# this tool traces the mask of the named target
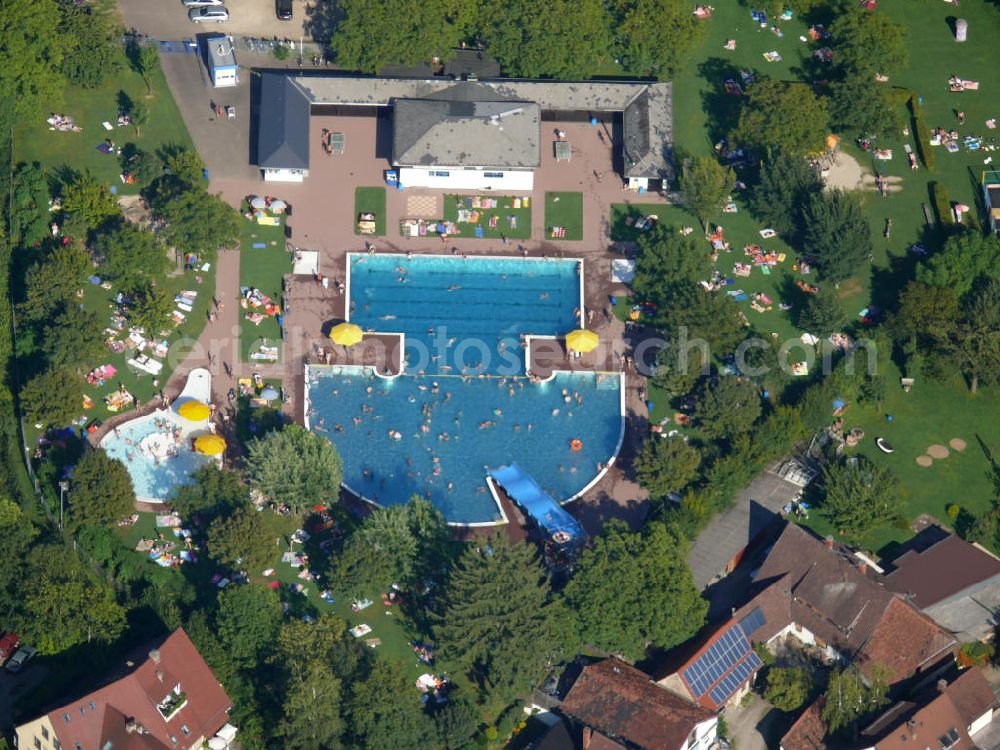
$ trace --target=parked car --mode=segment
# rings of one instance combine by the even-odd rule
[[[208,7],[223,6],[225,0],[183,0],[183,5],[190,8]]]
[[[201,23],[214,22],[221,23],[229,20],[229,11],[223,6],[216,6],[212,7],[208,7],[192,8],[188,13],[189,20],[196,23]]]
[[[9,632],[4,634],[0,638],[0,665],[5,664],[14,654],[17,650],[20,644],[20,639],[18,635],[14,633]]]
[[[276,4],[275,6],[277,18],[281,20],[292,20],[293,16],[293,0],[275,0]]]
[[[37,649],[27,645],[23,645],[17,650],[3,668],[10,673],[15,674],[19,673],[25,666],[37,653]]]

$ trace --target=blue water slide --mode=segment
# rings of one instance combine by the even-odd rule
[[[492,477],[522,509],[531,518],[554,540],[561,543],[582,542],[586,535],[577,520],[544,491],[532,477],[517,465],[513,463],[490,471]]]

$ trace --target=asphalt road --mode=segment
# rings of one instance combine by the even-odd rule
[[[297,40],[301,37],[309,41],[316,30],[318,38],[328,37],[331,24],[326,18],[331,14],[332,0],[293,0],[293,20],[283,22],[276,17],[274,0],[228,0],[226,7],[230,10],[230,21],[223,23],[196,24],[189,21],[186,10],[181,0],[119,0],[118,5],[126,28],[133,28],[158,40],[176,41],[194,37],[196,33],[214,32],[270,38],[275,36]]]

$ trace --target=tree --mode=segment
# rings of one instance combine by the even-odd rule
[[[695,19],[688,4],[679,0],[615,0],[609,4],[614,19],[613,24],[621,53],[621,60],[624,68],[640,75],[668,79],[672,78],[682,60],[698,43],[702,35],[703,26]]]
[[[80,5],[73,3],[62,3],[60,7],[61,15],[58,31],[63,41],[64,51],[61,68],[69,83],[92,89],[98,87],[117,74],[121,67],[122,59],[119,29],[110,13],[91,6]]]
[[[722,357],[733,352],[738,344],[745,338],[746,325],[738,305],[733,304],[726,295],[703,291],[699,286],[690,285],[677,290],[668,306],[659,308],[655,320],[662,329],[677,334],[684,330],[689,341],[701,339],[707,343],[712,357]]]
[[[701,456],[698,451],[681,438],[653,435],[645,441],[636,463],[636,474],[640,485],[656,497],[664,497],[682,490],[696,477],[701,461]]]
[[[353,685],[350,702],[351,730],[358,740],[353,744],[360,750],[410,750],[415,747],[433,746],[434,724],[417,699],[409,677],[395,665],[385,659],[376,659],[368,678]]]
[[[734,376],[720,376],[716,385],[709,381],[704,382],[696,404],[694,415],[699,427],[708,435],[716,439],[730,439],[734,436],[749,431],[762,413],[761,395],[758,386],[748,379]]]
[[[247,570],[254,574],[265,568],[274,556],[274,545],[272,536],[262,519],[262,514],[251,508],[241,507],[230,515],[217,518],[209,527],[207,533],[207,546],[210,556],[220,564],[234,570]]]
[[[435,617],[433,630],[442,661],[477,685],[481,693],[504,703],[527,691],[544,676],[547,665],[559,655],[560,648],[555,635],[557,607],[553,606],[550,591],[534,547],[523,543],[512,544],[504,537],[496,536],[469,547],[455,563]]]
[[[960,233],[949,238],[941,249],[930,256],[916,268],[916,280],[926,285],[950,288],[956,298],[960,299],[968,294],[978,280],[1000,277],[1000,239],[994,234],[984,235],[978,231],[974,230]]]
[[[169,507],[185,518],[199,516],[203,524],[207,524],[217,517],[227,515],[249,504],[249,490],[241,481],[238,473],[224,470],[213,464],[208,464],[198,469],[192,476],[190,483],[178,486],[169,502]]]
[[[823,470],[824,488],[823,512],[843,535],[858,538],[870,530],[893,520],[900,515],[903,505],[903,492],[897,476],[889,469],[874,463],[862,456],[848,461],[830,465]]]
[[[16,593],[29,573],[25,558],[39,531],[18,504],[6,497],[0,495],[0,599],[12,603],[18,600]]]
[[[64,186],[63,208],[84,231],[100,228],[108,222],[121,216],[121,210],[107,185],[99,183],[89,172],[78,176],[71,182]]]
[[[896,103],[887,86],[870,79],[848,80],[831,84],[829,97],[830,119],[831,126],[834,131],[848,134],[854,137],[884,137],[897,132],[900,126]]]
[[[129,142],[123,148],[121,160],[122,171],[128,173],[132,178],[137,186],[143,191],[163,175],[163,164],[159,157],[140,148]]]
[[[276,732],[282,739],[282,747],[305,750],[331,749],[340,747],[340,737],[345,726],[341,714],[341,680],[330,672],[322,662],[314,659],[306,662],[306,667],[301,677],[290,681],[283,692],[282,715]]]
[[[219,196],[209,194],[201,190],[188,189],[182,192],[163,206],[160,212],[167,224],[163,231],[163,237],[168,246],[195,253],[211,259],[219,248],[235,247],[239,241],[241,226],[239,213]]]
[[[488,51],[499,61],[507,75],[530,78],[548,77],[571,79],[589,78],[596,66],[610,56],[612,41],[610,31],[611,23],[604,3],[599,0],[524,0],[520,2],[486,4],[479,6],[481,32]]]
[[[22,592],[24,605],[23,620],[20,624],[20,634],[43,654],[57,654],[88,642],[112,643],[124,633],[126,626],[126,610],[116,600],[112,586],[91,579],[74,555],[68,555],[64,546],[38,545],[29,552],[28,566],[33,572],[31,585]]]
[[[144,44],[137,42],[132,42],[127,48],[126,53],[130,64],[134,71],[142,77],[147,89],[147,94],[152,92],[152,77],[160,65],[159,50],[155,43],[151,44]]]
[[[819,271],[823,279],[837,284],[857,273],[860,267],[864,266],[873,252],[870,227],[863,213],[861,198],[858,193],[836,189],[812,196],[807,204],[805,214],[805,240],[810,252],[818,258]]]
[[[661,307],[670,307],[671,296],[683,287],[692,287],[710,274],[710,260],[704,244],[690,235],[684,236],[671,227],[658,223],[651,231],[641,236],[638,241],[638,255],[636,261],[636,274],[633,280],[633,290],[637,297]]]
[[[752,193],[750,204],[753,213],[781,235],[792,240],[800,236],[804,227],[803,212],[811,196],[821,193],[822,183],[816,171],[804,157],[777,152],[770,153],[761,165],[760,178]]]
[[[140,128],[149,121],[150,113],[149,105],[144,100],[134,100],[129,115],[137,136],[140,136]]]
[[[969,383],[970,392],[976,394],[980,381],[992,385],[1000,381],[996,365],[1000,358],[1000,281],[991,280],[977,291],[972,293],[963,306],[962,316],[956,325],[937,333],[944,349]]]
[[[150,335],[154,335],[168,325],[171,319],[174,303],[172,296],[148,280],[141,283],[132,293],[129,314],[131,324],[143,329]]]
[[[126,292],[139,288],[143,282],[161,275],[170,269],[171,264],[164,247],[157,237],[151,232],[144,230],[129,222],[124,222],[101,234],[97,239],[95,245],[95,252],[100,261],[100,271],[102,276],[117,283]]]
[[[835,289],[830,286],[823,286],[818,294],[806,295],[807,299],[799,317],[799,327],[821,337],[825,337],[832,333],[841,331],[848,320],[843,305]]]
[[[445,750],[464,750],[472,745],[473,738],[478,731],[480,722],[475,709],[469,702],[459,698],[450,700],[446,703],[436,708],[433,714],[438,740]]]
[[[4,92],[4,106],[20,123],[43,117],[45,112],[50,112],[62,102],[66,80],[61,68],[64,51],[64,38],[52,31],[58,27],[60,18],[60,4],[54,0],[39,0],[29,3],[3,2],[0,6],[0,92]]]
[[[331,504],[338,499],[343,470],[342,460],[330,441],[297,425],[291,425],[283,430],[270,433],[262,439],[251,441],[247,447],[247,475],[251,485],[271,501],[279,505],[286,505],[298,516],[317,503]]]
[[[77,244],[58,245],[44,260],[33,265],[25,275],[25,298],[19,306],[19,312],[27,321],[34,322],[50,320],[64,307],[74,303],[76,299],[76,293],[86,277],[90,263],[88,255],[81,245]]]
[[[706,376],[710,373],[710,364],[703,355],[699,347],[684,348],[679,337],[667,340],[657,354],[656,369],[651,381],[655,386],[674,396],[686,395],[692,391],[701,377]]]
[[[61,367],[81,369],[89,365],[105,351],[101,316],[92,311],[79,309],[78,305],[65,308],[46,328],[41,347],[50,367]]]
[[[360,595],[373,589],[385,588],[394,583],[409,588],[416,586],[435,571],[433,566],[440,565],[445,546],[451,537],[444,517],[428,500],[415,495],[406,505],[397,505],[378,509],[364,519],[359,527],[347,541],[341,559],[341,575],[353,592]]]
[[[641,659],[650,643],[666,650],[685,641],[696,633],[706,621],[707,602],[701,598],[686,561],[687,543],[678,530],[659,521],[650,522],[641,532],[632,533],[623,522],[613,521],[606,525],[604,536],[595,537],[593,547],[584,552],[577,571],[564,590],[565,603],[575,616],[579,633],[584,642],[604,651],[623,654],[631,659]]]
[[[724,167],[712,156],[691,158],[684,163],[681,184],[681,191],[688,208],[701,222],[707,234],[708,231],[708,220],[723,207],[735,183],[735,174],[732,169]]]
[[[19,165],[13,175],[11,186],[9,221],[11,242],[17,246],[25,246],[34,245],[49,236],[48,216],[49,190],[44,172],[38,163]]]
[[[387,65],[410,65],[429,64],[434,57],[445,58],[457,47],[464,37],[474,6],[466,0],[445,0],[435,3],[415,3],[404,0],[343,0],[338,4],[342,17],[331,39],[331,47],[335,60],[340,67],[375,74]],[[421,29],[421,34],[411,33],[411,29]],[[400,19],[407,19],[406,24],[399,24]]]
[[[111,526],[132,513],[136,499],[131,476],[123,463],[108,456],[102,449],[86,450],[73,470],[68,496],[70,517],[75,525]]]
[[[830,674],[825,693],[821,716],[830,734],[852,727],[863,717],[888,703],[887,694],[888,688],[883,675],[884,670],[877,668],[872,670],[873,674],[870,685],[866,685],[863,676],[857,668],[852,666],[845,669],[837,668]]]
[[[770,703],[783,712],[790,713],[800,708],[807,700],[812,689],[812,680],[807,670],[803,668],[790,667],[786,668],[776,667],[771,667],[767,672],[766,688],[763,697]]]
[[[900,341],[905,354],[912,355],[918,353],[926,353],[940,346],[941,338],[947,338],[959,317],[959,304],[952,286],[929,286],[923,283],[912,281],[900,293],[897,313],[889,319],[888,326],[895,340]]]
[[[850,7],[846,4],[838,12],[830,30],[835,43],[836,59],[843,77],[871,81],[877,74],[892,76],[909,63],[907,33],[903,26],[894,22],[887,14],[879,11],[873,12],[856,5]]]
[[[282,615],[277,595],[269,589],[251,584],[229,586],[220,592],[216,623],[217,631],[233,662],[244,669],[252,670],[261,663],[266,652],[271,649],[281,627]]]
[[[828,122],[829,117],[825,102],[814,94],[808,84],[777,81],[761,81],[750,88],[743,104],[732,140],[744,147],[763,153],[770,151],[783,151],[792,157],[822,152],[829,129]]]
[[[184,146],[169,144],[159,150],[158,155],[162,163],[162,175],[153,187],[150,198],[154,208],[162,208],[182,194],[191,191],[199,194],[203,192],[205,185],[204,171],[206,166],[196,151]]]
[[[49,426],[67,426],[83,412],[83,377],[65,368],[54,368],[37,375],[25,383],[20,392],[21,405],[25,414],[31,422]]]

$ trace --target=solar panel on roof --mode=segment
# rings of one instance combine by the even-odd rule
[[[766,620],[759,606],[738,622],[744,634],[748,637],[754,632],[765,624]]]
[[[683,672],[683,676],[695,697],[700,698],[707,692],[717,690],[713,686],[728,677],[727,673],[751,655],[759,664],[759,659],[752,651],[748,640],[742,628],[734,626],[723,632],[711,646],[692,664]],[[757,667],[753,666],[728,693],[727,697],[739,687],[745,677]]]

